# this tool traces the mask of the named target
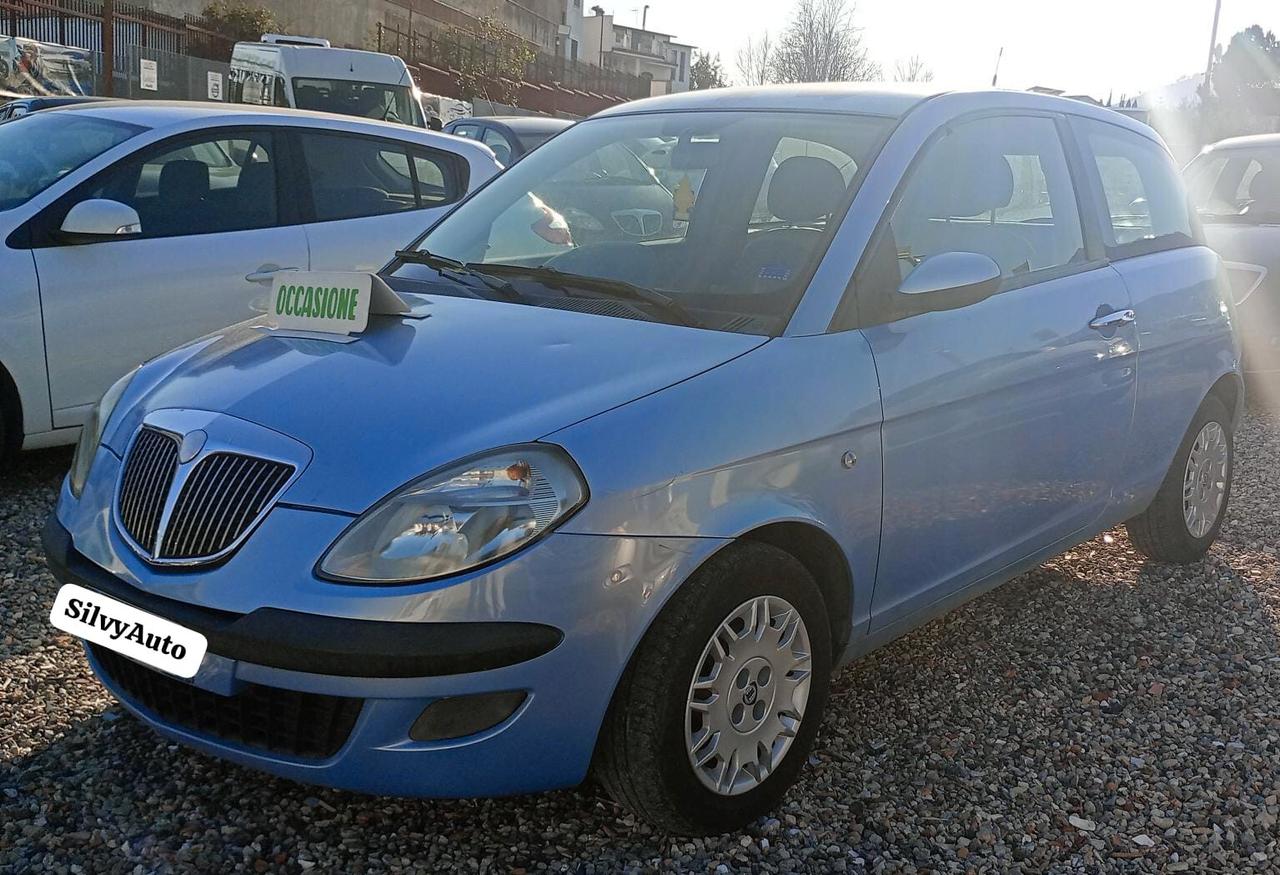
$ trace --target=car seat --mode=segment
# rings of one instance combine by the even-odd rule
[[[750,234],[743,253],[745,291],[769,292],[787,284],[808,266],[822,239],[826,220],[839,208],[846,194],[846,186],[841,172],[828,160],[807,156],[794,156],[783,161],[772,175],[767,194],[767,207],[771,215],[785,224]]]

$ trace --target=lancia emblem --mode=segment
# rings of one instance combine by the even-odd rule
[[[178,454],[178,460],[180,464],[187,464],[199,455],[204,448],[207,441],[207,434],[202,430],[195,430],[188,433],[183,437]]]

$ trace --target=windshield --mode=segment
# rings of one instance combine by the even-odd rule
[[[425,127],[420,108],[409,86],[332,79],[294,78],[293,83],[295,108],[396,122],[419,127]]]
[[[23,118],[22,122],[0,125],[0,211],[11,209],[21,205],[94,158],[145,130],[141,127],[84,115],[76,111],[45,111]]]
[[[776,335],[784,328],[851,197],[857,175],[893,123],[881,117],[779,112],[701,112],[605,117],[578,124],[510,168],[447,217],[415,245],[436,257],[434,262],[402,258],[391,279],[401,291],[448,291],[443,277],[458,279],[460,266],[492,283],[500,278],[506,301],[628,318],[669,321],[743,333]],[[471,294],[484,285],[470,282]]]
[[[1231,148],[1202,154],[1189,165],[1185,173],[1191,197],[1202,219],[1208,223],[1225,222],[1244,224],[1280,223],[1280,144],[1248,148]]]

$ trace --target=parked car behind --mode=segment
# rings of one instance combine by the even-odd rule
[[[455,120],[444,126],[444,132],[482,142],[493,150],[499,161],[505,165],[509,165],[517,161],[549,139],[572,125],[573,121],[547,116],[513,116],[509,117],[474,117]]]
[[[239,42],[232,50],[230,84],[230,101],[265,106],[289,107],[394,122],[421,128],[427,127],[418,92],[407,66],[401,58],[384,53],[334,47],[324,38],[265,34],[259,42]]]
[[[274,318],[313,319],[306,277],[281,282],[273,315],[175,350],[113,386],[86,432],[45,537],[51,566],[64,584],[51,617],[88,640],[93,670],[127,708],[171,739],[278,775],[378,794],[453,796],[512,794],[575,785],[593,771],[619,802],[671,833],[727,832],[770,810],[802,770],[821,722],[833,669],[1105,529],[1126,522],[1135,548],[1157,561],[1194,562],[1214,543],[1228,502],[1242,384],[1219,258],[1201,242],[1177,168],[1152,129],[1080,102],[1007,91],[916,96],[844,85],[692,92],[618,106],[577,125],[496,177],[398,257],[382,278],[402,295],[324,341],[281,328]],[[531,257],[492,233],[568,167],[604,162],[619,144],[670,137],[671,165],[692,181],[682,220],[642,239],[581,242]],[[637,187],[564,188],[565,204],[619,215],[637,208]],[[111,640],[93,616],[139,624],[139,639]],[[162,653],[167,628],[184,651]],[[1144,200],[1145,227],[1129,205]]]
[[[73,442],[86,415],[114,380],[140,363],[188,340],[256,315],[251,304],[265,298],[275,271],[337,268],[375,270],[468,192],[501,169],[486,147],[424,130],[320,114],[208,104],[112,102],[38,113],[18,124],[0,126],[0,274],[5,319],[0,321],[0,448],[33,447]]]
[[[0,123],[23,117],[31,113],[47,109],[65,107],[88,103],[100,102],[110,98],[86,96],[46,96],[44,97],[30,97],[14,99],[0,106]]]
[[[1280,375],[1280,134],[1227,139],[1208,147],[1186,168],[1185,177],[1209,243],[1228,262],[1240,332],[1243,339],[1245,371],[1259,375]]]

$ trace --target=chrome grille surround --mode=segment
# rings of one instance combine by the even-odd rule
[[[117,483],[114,510],[115,527],[130,548],[150,564],[162,566],[196,566],[217,563],[232,554],[254,530],[310,461],[311,453],[305,446],[274,431],[228,416],[189,410],[162,410],[149,415],[130,441]],[[188,445],[201,447],[195,454],[187,454]],[[198,431],[198,441],[186,440]]]

